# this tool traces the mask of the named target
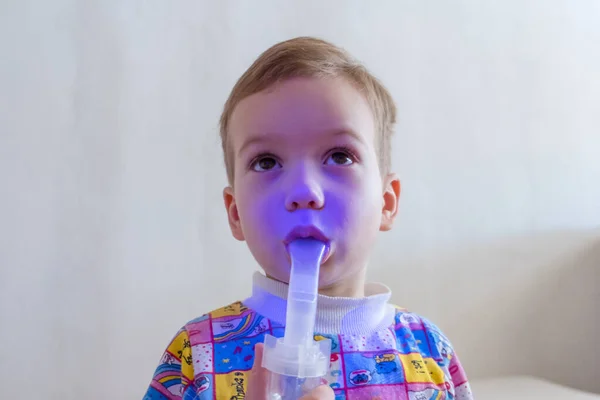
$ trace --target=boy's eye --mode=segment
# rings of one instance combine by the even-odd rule
[[[276,168],[279,167],[279,163],[272,157],[262,157],[254,162],[252,165],[252,169],[255,171],[259,172],[263,172],[271,170]]]
[[[351,156],[350,156],[344,152],[340,151],[336,151],[329,156],[326,162],[329,165],[350,165],[354,162]]]

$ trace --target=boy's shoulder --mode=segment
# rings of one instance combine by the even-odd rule
[[[230,304],[213,310],[203,314],[202,315],[191,320],[184,326],[186,326],[207,320],[212,320],[229,319],[239,317],[250,314],[255,313],[251,309],[246,306],[240,301],[237,301]]]
[[[421,315],[401,307],[393,305],[395,309],[395,328],[400,329],[407,328],[413,330],[425,330],[433,333],[445,341],[449,341],[440,328],[433,322],[429,319]]]
[[[395,306],[395,324],[394,329],[398,338],[401,340],[403,338],[414,337],[418,343],[423,342],[427,343],[442,353],[437,355],[442,356],[446,353],[452,353],[454,350],[450,341],[440,328],[433,322],[429,319],[416,313],[412,312],[405,308]],[[431,349],[432,353],[438,353],[433,349]]]
[[[192,345],[203,343],[220,342],[244,338],[251,338],[267,331],[272,328],[271,322],[243,304],[240,300],[226,306],[213,310],[187,322],[182,329],[186,331]]]

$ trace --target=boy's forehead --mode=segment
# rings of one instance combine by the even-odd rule
[[[249,142],[265,140],[289,139],[290,135],[298,135],[310,140],[346,135],[367,143],[372,143],[374,135],[374,119],[368,103],[356,88],[343,79],[296,78],[282,83],[269,89],[252,95],[239,102],[232,115],[230,122],[230,138],[236,153]]]

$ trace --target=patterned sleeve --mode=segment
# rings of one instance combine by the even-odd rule
[[[188,331],[183,327],[174,337],[163,354],[159,364],[154,373],[152,380],[143,400],[154,400],[177,399],[188,398],[188,396],[183,396],[193,381],[194,374],[192,360],[192,354]]]
[[[427,332],[427,338],[431,346],[432,355],[437,359],[439,364],[444,367],[444,371],[447,376],[447,380],[451,385],[450,390],[454,395],[453,399],[458,400],[474,400],[474,398],[464,369],[454,348],[448,339],[437,326],[427,319],[422,318],[422,322],[424,327]]]

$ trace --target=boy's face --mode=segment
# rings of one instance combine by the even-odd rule
[[[319,287],[339,295],[356,295],[356,291],[361,291],[365,268],[379,230],[389,230],[396,214],[400,185],[395,175],[381,177],[376,151],[374,118],[368,103],[356,88],[343,79],[295,78],[246,98],[238,104],[230,120],[229,136],[234,164],[234,186],[224,189],[224,200],[234,238],[246,241],[254,257],[268,275],[280,281],[289,282],[290,262],[285,243],[286,239],[295,228],[308,228],[320,231],[328,241],[329,248],[321,265]]]

